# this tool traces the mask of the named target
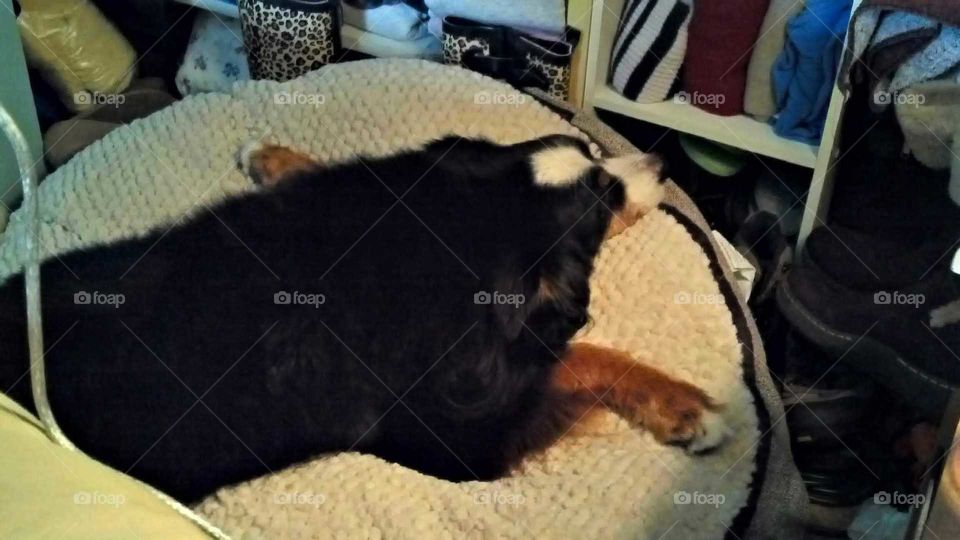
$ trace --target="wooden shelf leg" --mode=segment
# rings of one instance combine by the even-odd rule
[[[842,114],[847,97],[834,85],[816,163],[811,180],[811,184],[807,194],[797,244],[797,258],[802,257],[803,250],[806,240],[814,228],[825,224],[833,192],[836,167],[842,157],[839,153],[839,149]]]

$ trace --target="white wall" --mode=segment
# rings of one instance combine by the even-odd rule
[[[37,120],[35,107],[29,83],[23,51],[15,18],[13,14],[12,0],[0,0],[0,105],[7,109],[27,138],[35,161],[42,160],[42,139]],[[0,230],[6,226],[8,208],[19,203],[21,193],[19,186],[20,181],[17,163],[13,150],[6,138],[0,135],[0,204]]]

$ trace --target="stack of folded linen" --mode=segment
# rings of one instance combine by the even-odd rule
[[[416,1],[406,2],[399,0],[343,0],[343,23],[342,36],[345,47],[378,56],[437,58],[440,53],[439,40],[427,32],[427,19],[426,6]]]
[[[863,0],[855,10],[852,22],[850,43],[842,63],[838,82],[843,90],[850,91],[855,84],[865,83],[869,92],[868,105],[876,112],[892,107],[905,138],[904,148],[926,167],[939,170],[951,168],[951,162],[959,162],[952,147],[960,148],[960,60],[960,13],[954,0]],[[957,197],[960,201],[960,164],[953,165]]]
[[[562,36],[566,26],[566,9],[565,0],[526,0],[522,2],[511,0],[424,0],[429,10],[429,32],[439,37],[442,33],[442,19],[447,16],[456,16],[487,24],[510,27],[532,36],[544,39],[559,40]]]

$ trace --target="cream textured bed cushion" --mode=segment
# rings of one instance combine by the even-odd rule
[[[522,474],[496,482],[446,483],[366,455],[346,454],[320,460],[252,482],[246,487],[223,490],[199,506],[200,512],[254,538],[273,538],[280,530],[290,538],[334,538],[338,531],[362,531],[352,537],[457,538],[587,538],[657,539],[671,530],[678,538],[720,538],[746,501],[758,434],[752,400],[741,379],[740,350],[730,316],[699,248],[672,216],[657,212],[609,243],[601,253],[593,280],[592,327],[582,336],[583,340],[626,350],[686,380],[695,381],[728,406],[724,414],[736,431],[736,438],[717,455],[692,458],[679,449],[664,447],[610,413],[600,426],[589,426],[588,435],[568,436],[540,459],[529,459]],[[683,504],[687,499],[697,497],[700,504]],[[702,301],[685,302],[684,294]]]
[[[677,538],[719,538],[731,530],[741,536],[759,507],[770,525],[788,512],[760,493],[761,485],[790,484],[792,475],[771,479],[765,468],[770,449],[770,413],[758,392],[754,358],[743,312],[717,266],[691,234],[691,225],[682,213],[657,211],[603,247],[593,281],[592,323],[581,339],[621,348],[705,389],[726,406],[724,415],[736,433],[730,443],[710,456],[692,457],[677,448],[664,447],[610,413],[586,433],[567,437],[543,456],[530,459],[516,476],[493,482],[447,483],[366,455],[351,453],[327,456],[217,492],[197,506],[197,511],[240,538],[657,538],[668,533]],[[329,66],[288,83],[254,82],[236,84],[231,95],[209,94],[188,97],[181,103],[109,134],[46,179],[40,189],[40,247],[46,258],[80,247],[166,228],[232,194],[255,189],[234,165],[237,150],[252,139],[261,137],[304,150],[327,163],[392,152],[452,133],[512,143],[551,133],[584,134],[549,109],[505,85],[467,71],[414,60],[375,60]],[[22,268],[23,216],[15,212],[0,245],[0,279]],[[759,380],[769,403],[780,408],[765,371]],[[774,447],[781,459],[786,454],[781,441]]]

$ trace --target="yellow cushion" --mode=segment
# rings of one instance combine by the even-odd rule
[[[45,434],[39,420],[0,392],[0,538],[35,539],[129,539],[209,539],[203,531],[169,507],[136,481],[82,454],[56,445]]]

